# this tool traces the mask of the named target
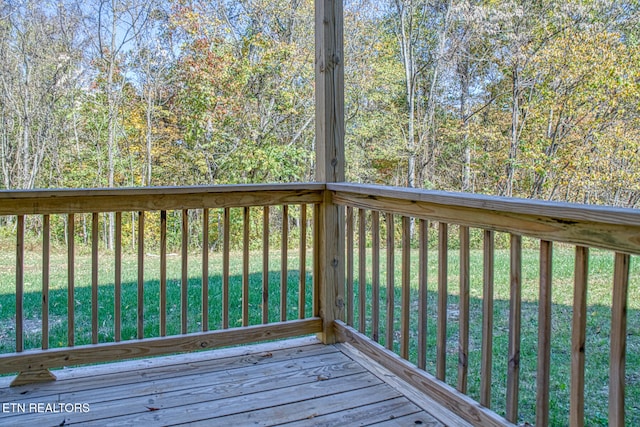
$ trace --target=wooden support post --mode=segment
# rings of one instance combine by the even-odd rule
[[[343,56],[343,8],[341,0],[315,0],[315,80],[316,102],[316,181],[321,182],[344,182],[344,79]],[[344,255],[345,221],[343,208],[333,204],[331,192],[326,192],[319,214],[318,236],[319,240],[319,281],[318,285],[319,293],[320,315],[323,320],[323,332],[321,338],[324,343],[335,343],[333,324],[334,319],[342,319],[344,314]]]

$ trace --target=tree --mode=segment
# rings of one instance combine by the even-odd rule
[[[128,0],[98,0],[93,14],[95,21],[91,22],[91,27],[86,30],[88,34],[93,34],[93,59],[98,73],[96,89],[104,93],[104,100],[106,104],[107,140],[107,187],[111,188],[116,185],[116,158],[118,150],[118,140],[122,130],[119,113],[123,102],[123,94],[126,82],[125,61],[124,55],[130,44],[147,24],[150,13],[154,6],[154,1]],[[114,214],[110,212],[108,230],[108,247],[112,248],[114,243],[115,219]]]
[[[214,4],[199,2],[175,4],[172,19],[175,37],[181,40],[181,53],[174,71],[178,84],[176,104],[179,109],[186,144],[195,156],[194,160],[208,183],[223,182],[290,181],[312,176],[308,165],[313,137],[311,124],[313,119],[312,89],[313,57],[309,32],[299,23],[311,20],[311,7],[303,7],[300,1],[272,3],[256,1],[239,4],[220,1]]]
[[[41,167],[47,156],[57,151],[59,141],[64,138],[58,131],[64,128],[65,111],[69,109],[69,93],[75,89],[77,74],[73,64],[79,53],[74,38],[74,33],[77,29],[78,21],[70,18],[70,12],[63,3],[45,14],[38,2],[30,1],[23,4],[4,4],[0,13],[0,80],[1,84],[0,99],[0,109],[2,132],[0,153],[4,188],[33,188],[38,182],[41,175]]]

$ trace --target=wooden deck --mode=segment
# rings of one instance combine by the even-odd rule
[[[301,338],[291,340],[213,351],[66,369],[55,371],[58,381],[9,388],[10,378],[0,378],[0,425],[66,426],[76,424],[85,426],[164,425],[195,425],[260,426],[285,424],[298,426],[339,425],[415,426],[467,425],[465,422],[414,389],[348,344],[323,345],[314,338]]]

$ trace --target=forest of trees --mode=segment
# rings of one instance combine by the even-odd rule
[[[314,0],[0,0],[0,189],[111,187],[306,181],[314,180]],[[640,202],[640,1],[562,0],[534,1],[494,0],[345,0],[345,88],[347,179],[351,181],[633,207]]]

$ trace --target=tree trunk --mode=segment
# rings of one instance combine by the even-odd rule
[[[407,180],[406,185],[411,188],[415,187],[416,179],[416,166],[415,127],[415,67],[413,53],[413,47],[411,42],[412,18],[412,10],[407,11],[407,7],[396,0],[396,7],[400,24],[400,29],[399,33],[401,52],[405,75],[405,81],[407,109],[407,151],[408,155],[407,174]]]
[[[516,63],[512,68],[512,92],[511,115],[511,120],[510,143],[507,161],[505,183],[502,196],[513,197],[513,183],[515,171],[518,149],[518,135],[520,116],[520,107],[519,103],[520,89],[520,83],[518,66]]]
[[[152,169],[152,137],[153,115],[153,96],[150,89],[148,89],[147,100],[146,123],[146,168],[145,172],[146,182],[143,178],[143,185],[149,186],[151,185]]]
[[[463,131],[463,138],[462,142],[463,152],[462,180],[461,185],[461,190],[464,192],[472,191],[471,186],[471,149],[469,143],[469,105],[468,105],[470,81],[469,80],[469,61],[466,57],[459,65],[459,73],[461,90],[460,97],[460,115]]]

